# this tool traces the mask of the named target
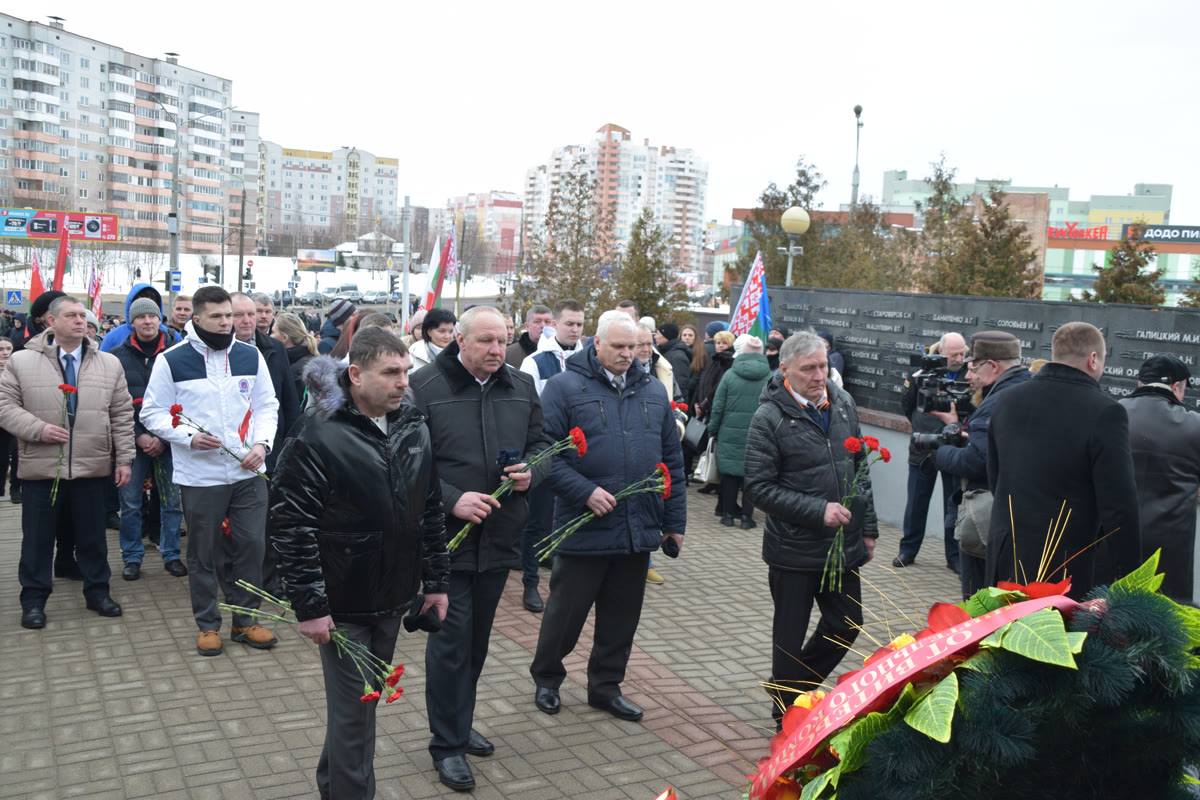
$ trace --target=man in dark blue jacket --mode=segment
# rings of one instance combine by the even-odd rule
[[[955,505],[960,504],[963,493],[973,491],[988,491],[988,430],[997,397],[1002,391],[1029,380],[1033,376],[1020,360],[1020,341],[1011,334],[1000,331],[983,331],[971,337],[971,357],[966,360],[968,382],[977,390],[976,401],[977,408],[965,421],[963,428],[967,439],[962,447],[940,447],[935,454],[936,468],[959,484],[955,491]],[[985,576],[986,550],[972,550],[973,544],[960,542],[959,562],[963,599],[989,584]],[[932,413],[948,424],[958,422],[956,410]]]
[[[597,516],[558,547],[537,648],[530,670],[536,686],[535,702],[541,711],[552,715],[560,709],[559,688],[566,674],[562,659],[573,650],[592,605],[596,608],[594,643],[588,666],[588,703],[621,719],[640,721],[643,711],[622,697],[620,689],[640,617],[650,553],[670,539],[680,548],[686,524],[686,501],[680,438],[665,388],[636,364],[637,327],[623,311],[609,311],[600,316],[596,335],[587,349],[566,361],[566,370],[548,381],[542,395],[546,432],[551,440],[562,440],[572,428],[580,427],[588,442],[586,456],[570,454],[555,459],[550,481],[556,495],[555,528],[587,510]],[[624,487],[653,475],[659,462],[666,465],[677,488],[666,500],[655,493],[636,494],[618,502],[613,497]]]
[[[166,333],[160,329],[161,316],[158,306],[150,298],[139,298],[129,305],[130,320],[134,330],[127,341],[112,350],[112,354],[121,362],[133,402],[135,443],[137,447],[130,482],[119,490],[121,506],[119,538],[124,566],[122,575],[125,580],[138,580],[144,555],[142,536],[142,506],[144,481],[153,472],[153,484],[159,498],[161,526],[158,543],[166,571],[177,578],[187,575],[187,569],[180,557],[180,530],[182,519],[180,492],[173,479],[172,455],[170,446],[145,428],[140,421],[141,406],[155,358],[170,346]]]

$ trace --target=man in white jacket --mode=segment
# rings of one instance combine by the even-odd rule
[[[188,533],[187,566],[193,613],[200,631],[196,650],[205,657],[221,653],[221,616],[216,604],[218,583],[229,604],[258,609],[260,599],[235,585],[238,579],[260,586],[265,539],[268,494],[267,481],[258,475],[275,436],[279,405],[265,361],[255,346],[233,339],[231,296],[219,286],[204,286],[193,296],[193,318],[185,327],[185,341],[165,351],[154,363],[142,406],[141,419],[144,426],[172,446],[175,482],[180,488]],[[244,614],[233,614],[232,639],[261,650],[277,644],[276,637]],[[234,549],[231,574],[226,574],[221,536],[230,535]],[[179,413],[184,417],[178,424],[172,421]]]

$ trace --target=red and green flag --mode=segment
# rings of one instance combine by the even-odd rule
[[[765,343],[772,326],[768,295],[765,280],[765,271],[760,251],[758,252],[730,324],[729,332],[735,336],[748,333],[760,339]]]
[[[71,249],[68,230],[68,226],[63,224],[57,256],[52,286],[53,290],[62,291],[63,280],[64,274],[71,272]]]
[[[455,241],[453,228],[452,229],[435,273],[430,275],[425,298],[420,308],[424,310],[428,310],[434,307],[441,307],[441,296],[445,278],[449,275],[454,275],[457,270]]]

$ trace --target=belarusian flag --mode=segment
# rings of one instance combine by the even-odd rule
[[[430,276],[424,301],[420,307],[427,311],[432,308],[441,306],[441,295],[445,278],[456,269],[456,251],[453,230],[451,230],[447,243],[442,252],[440,261],[436,273]]]
[[[760,251],[758,252],[730,324],[729,332],[735,336],[748,333],[761,339],[765,343],[772,326],[769,302],[765,281],[765,271]]]
[[[53,281],[52,286],[53,290],[61,291],[63,283],[63,276],[71,271],[71,252],[68,229],[64,221],[57,256]]]
[[[89,298],[89,307],[98,319],[102,312],[102,271],[98,269],[93,255],[93,260],[90,277],[88,283],[87,293]]]

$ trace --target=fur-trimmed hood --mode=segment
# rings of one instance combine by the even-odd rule
[[[313,357],[304,368],[302,374],[302,379],[308,388],[308,405],[316,409],[315,413],[321,420],[327,420],[349,401],[347,364],[328,355]]]

